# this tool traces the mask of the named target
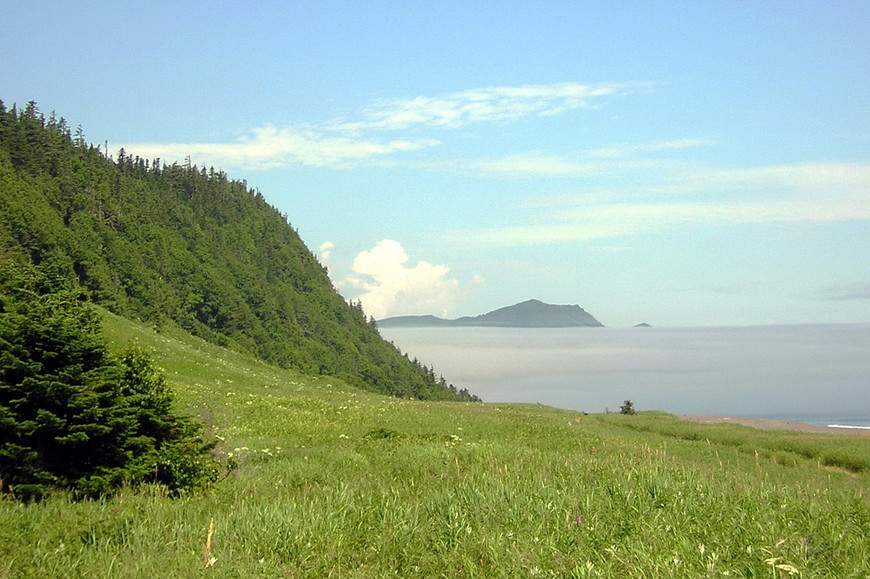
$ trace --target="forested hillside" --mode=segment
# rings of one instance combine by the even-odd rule
[[[77,282],[95,301],[116,314],[160,324],[172,323],[211,342],[254,355],[268,362],[314,374],[330,374],[371,390],[397,395],[436,399],[471,398],[436,378],[433,370],[407,358],[379,336],[374,321],[367,319],[360,306],[347,304],[333,287],[324,269],[283,215],[268,204],[259,192],[215,169],[140,158],[121,149],[112,160],[100,148],[87,143],[80,127],[73,132],[63,118],[45,117],[31,101],[22,111],[13,106],[9,110],[0,100],[0,249],[8,259],[33,263]]]

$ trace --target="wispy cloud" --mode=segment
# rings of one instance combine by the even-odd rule
[[[808,163],[745,169],[688,169],[680,178],[683,182],[676,188],[662,176],[660,182],[598,194],[594,192],[548,199],[532,200],[518,210],[517,223],[500,227],[448,232],[449,239],[464,243],[509,246],[530,245],[620,237],[671,228],[702,224],[817,223],[870,219],[870,164]],[[679,191],[681,198],[649,194],[659,189],[667,191]]]
[[[329,136],[315,129],[278,128],[269,125],[253,129],[250,134],[230,143],[175,143],[171,144],[145,143],[126,144],[125,148],[141,157],[177,160],[190,156],[193,162],[202,165],[212,165],[224,168],[241,168],[255,170],[263,170],[297,164],[315,167],[341,167],[367,159],[392,155],[397,153],[415,151],[437,145],[437,141],[424,139],[383,141],[375,139],[359,139],[346,136]]]
[[[334,129],[346,131],[371,130],[399,130],[417,126],[455,128],[474,123],[489,122],[505,122],[529,116],[554,116],[570,110],[591,107],[596,100],[629,92],[641,85],[625,83],[607,83],[588,85],[573,83],[491,87],[458,92],[436,97],[419,96],[414,98],[383,101],[363,111],[363,120],[355,122],[341,122],[334,124]]]
[[[538,151],[524,152],[497,157],[445,163],[441,168],[494,177],[519,178],[564,177],[586,177],[600,175],[610,175],[631,170],[667,170],[673,173],[674,169],[682,169],[681,165],[669,159],[654,156],[638,157],[638,153],[655,153],[710,146],[714,142],[709,139],[681,139],[669,141],[660,141],[632,145],[626,144],[602,149],[582,150],[570,155],[556,155]]]
[[[838,284],[829,286],[822,291],[824,299],[835,301],[870,300],[870,283],[852,283],[848,284]]]
[[[473,160],[462,163],[453,163],[454,167],[461,171],[483,176],[500,177],[534,178],[543,177],[582,177],[600,174],[603,170],[602,164],[579,158],[553,155],[539,152],[526,152],[494,158]]]
[[[644,152],[653,152],[670,151],[710,146],[714,144],[714,140],[703,138],[692,138],[690,139],[679,139],[636,144],[622,144],[617,146],[597,149],[589,151],[588,156],[596,158],[621,158]]]
[[[130,152],[141,157],[180,161],[190,156],[194,163],[230,169],[264,170],[295,165],[318,167],[346,168],[377,159],[383,161],[399,154],[418,151],[439,145],[440,141],[433,138],[420,138],[416,132],[412,138],[384,139],[383,133],[403,130],[443,128],[453,129],[474,123],[508,122],[529,116],[553,116],[575,109],[592,107],[596,101],[628,92],[642,85],[623,83],[594,84],[560,83],[561,84],[481,88],[434,97],[424,96],[380,102],[360,110],[357,119],[308,123],[303,126],[276,127],[270,124],[252,129],[249,134],[230,142],[148,143],[126,143],[122,145]]]

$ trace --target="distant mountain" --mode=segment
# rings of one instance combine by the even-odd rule
[[[378,327],[437,327],[456,326],[457,320],[452,320],[440,318],[432,315],[409,315],[407,316],[401,316],[386,318],[377,322]]]
[[[648,328],[653,327],[649,324],[644,322],[645,323],[640,323],[633,326],[633,327],[638,328]]]
[[[505,307],[474,317],[463,317],[456,319],[444,319],[430,315],[388,317],[377,322],[378,326],[385,328],[416,327],[514,327],[537,328],[576,327],[604,327],[600,322],[578,305],[552,305],[534,299]]]

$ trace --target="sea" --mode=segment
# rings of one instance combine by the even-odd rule
[[[381,335],[405,353],[430,367],[459,389],[465,388],[485,401],[531,403],[590,412],[618,411],[625,400],[631,400],[636,410],[661,410],[680,415],[709,415],[796,421],[815,425],[870,428],[870,324],[819,324],[690,328],[568,328],[548,329],[463,327],[451,328],[381,328]]]

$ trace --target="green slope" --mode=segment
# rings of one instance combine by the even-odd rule
[[[287,278],[275,267],[260,294],[245,291],[244,275],[259,283],[255,252],[268,250],[251,231],[255,203],[265,207],[261,217],[274,212],[243,185],[187,168],[150,169],[139,161],[109,163],[96,151],[72,141],[59,120],[46,122],[29,106],[30,112],[0,115],[0,248],[13,259],[30,259],[74,277],[110,310],[149,321],[141,323],[104,311],[104,329],[115,346],[133,339],[150,349],[184,409],[202,419],[219,441],[218,457],[238,461],[238,469],[208,492],[170,498],[157,486],[125,491],[110,499],[74,502],[62,493],[29,505],[0,497],[0,577],[630,577],[866,577],[870,572],[870,470],[870,439],[760,432],[729,425],[701,427],[664,414],[590,415],[531,405],[496,405],[398,399],[354,388],[378,383],[345,363],[356,361],[369,371],[400,375],[404,357],[397,354],[379,367],[365,348],[383,342],[361,313],[316,282],[326,274],[286,226],[275,229],[275,251],[295,273]],[[252,329],[236,321],[258,319],[266,337],[286,331],[294,348],[265,353]],[[304,369],[333,364],[349,381],[265,364],[258,357]],[[222,235],[251,238],[252,249],[235,242],[223,246],[231,256],[213,257]],[[226,194],[225,206],[242,208],[222,222],[208,200]],[[288,300],[288,310],[250,300],[238,305],[231,300],[251,294],[267,300]],[[348,327],[358,334],[331,343],[318,334]],[[270,310],[285,318],[271,326]],[[314,305],[333,312],[321,319]],[[172,217],[148,220],[150,214]]]
[[[220,441],[218,453],[238,459],[240,467],[208,493],[171,499],[151,487],[102,501],[71,502],[61,495],[31,506],[0,500],[0,577],[413,577],[866,577],[870,570],[869,440],[862,437],[769,433],[728,425],[705,428],[664,414],[590,415],[531,405],[465,404],[402,400],[365,392],[331,378],[309,376],[276,368],[174,330],[160,332],[106,313],[104,325],[115,344],[134,339],[154,352],[182,404],[209,424]],[[826,466],[822,455],[836,448],[843,462]]]
[[[0,101],[0,251],[16,259],[34,262],[71,278],[87,289],[95,302],[120,315],[148,321],[159,326],[175,325],[206,339],[278,365],[311,373],[337,376],[353,384],[393,395],[438,399],[469,398],[467,392],[458,393],[420,364],[410,361],[380,337],[375,326],[358,306],[348,305],[332,286],[326,271],[284,217],[243,181],[231,180],[221,171],[141,159],[121,150],[113,162],[84,140],[79,129],[74,137],[65,121],[52,115],[47,120],[32,101],[22,110],[6,109]]]

